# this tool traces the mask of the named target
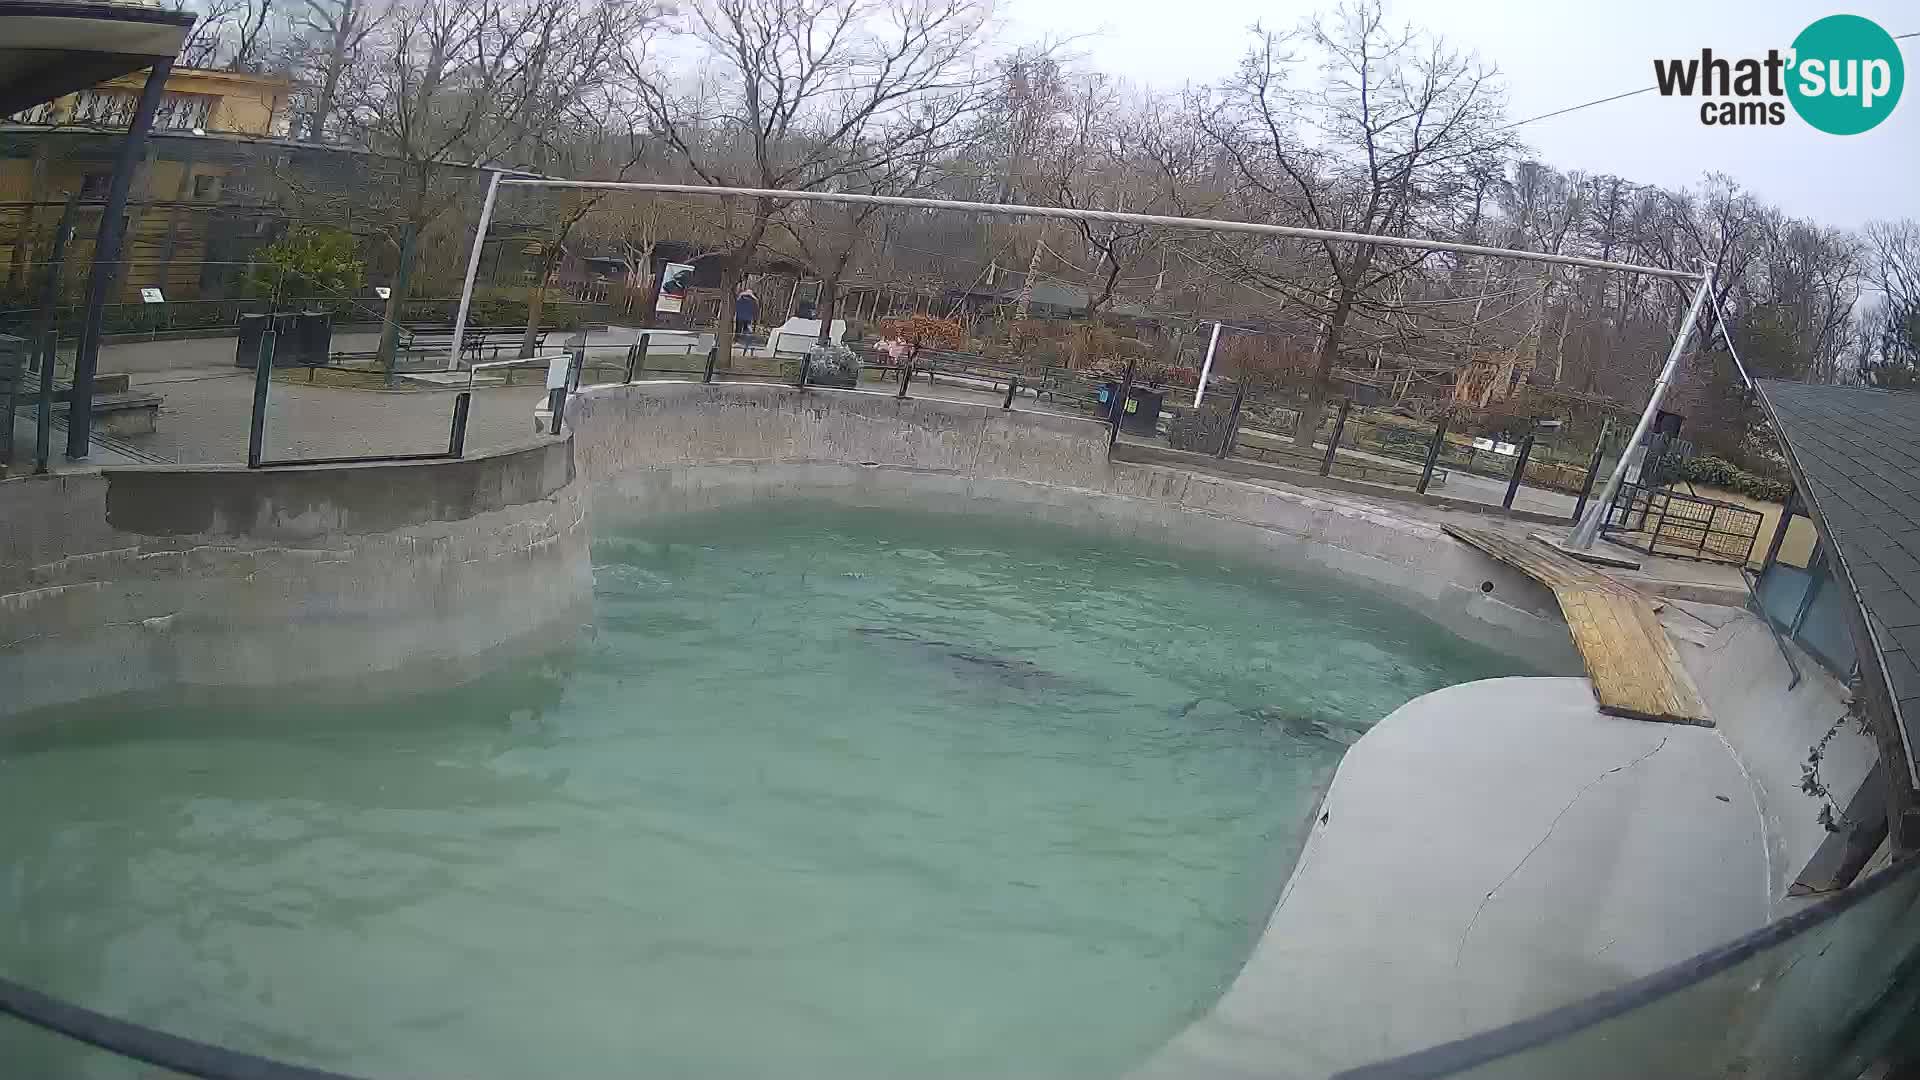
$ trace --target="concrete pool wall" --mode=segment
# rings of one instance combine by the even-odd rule
[[[132,467],[11,479],[0,485],[0,716],[104,695],[176,687],[261,688],[315,682],[364,685],[384,675],[437,678],[481,670],[491,652],[573,623],[591,596],[583,493],[567,441],[558,440],[464,460],[255,470],[233,467]]]
[[[1446,538],[1437,527],[1344,500],[1153,465],[1109,461],[1107,427],[1093,420],[859,391],[800,390],[776,384],[656,382],[587,388],[570,406],[580,470],[595,490],[596,513],[668,513],[795,495],[847,503],[986,514],[1011,513],[1105,534],[1145,539],[1179,548],[1218,552],[1285,568],[1337,574],[1384,591],[1462,637],[1517,657],[1542,672],[1571,674],[1581,670],[1555,599],[1539,584]]]
[[[571,403],[572,437],[448,461],[248,469],[224,466],[129,466],[0,481],[0,716],[94,697],[171,687],[262,688],[301,683],[436,680],[485,668],[489,651],[533,644],[570,622],[592,593],[586,519],[595,492],[605,513],[670,512],[783,495],[978,513],[1008,513],[1312,571],[1334,572],[1382,589],[1465,638],[1513,654],[1546,673],[1579,670],[1552,596],[1527,578],[1446,541],[1434,527],[1307,493],[1108,459],[1106,427],[1085,419],[951,402],[761,384],[652,383],[589,388]]]

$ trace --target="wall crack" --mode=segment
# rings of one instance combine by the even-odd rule
[[[1582,786],[1562,808],[1549,824],[1545,832],[1504,877],[1484,896],[1462,933],[1457,946],[1454,966],[1458,967],[1468,940],[1482,914],[1499,891],[1515,878],[1530,860],[1549,840],[1561,822],[1586,793],[1609,777],[1632,768],[1650,758],[1664,748],[1671,736],[1664,736],[1656,746],[1630,761],[1606,770]]]

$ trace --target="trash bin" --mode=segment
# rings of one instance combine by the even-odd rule
[[[261,314],[243,314],[238,317],[238,333],[234,363],[236,367],[250,369],[254,367],[257,361],[261,337],[267,325],[268,316]]]
[[[1130,389],[1120,413],[1120,430],[1128,434],[1157,435],[1159,412],[1165,396],[1164,391],[1151,390],[1137,385]],[[1111,422],[1120,392],[1120,382],[1109,381],[1099,385],[1096,391],[1096,402],[1101,406],[1100,414]]]
[[[293,335],[296,343],[293,362],[305,366],[325,366],[329,361],[331,341],[331,313],[323,311],[308,311],[298,314],[296,328]],[[280,366],[276,356],[276,366]]]
[[[239,317],[235,359],[235,367],[251,369],[257,362],[261,339],[268,325],[269,316],[264,314],[244,314]],[[276,336],[274,367],[296,366],[300,363],[297,339],[298,316],[289,313],[272,316]]]
[[[1135,386],[1131,390],[1122,412],[1121,431],[1131,434],[1153,436],[1157,434],[1159,416],[1165,395],[1164,391]]]

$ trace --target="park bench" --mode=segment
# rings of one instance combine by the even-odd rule
[[[153,433],[157,427],[157,413],[164,399],[159,395],[131,389],[129,375],[123,373],[103,373],[95,376],[91,412],[94,418],[94,430],[102,434],[118,437]],[[54,409],[56,414],[65,413],[73,396],[71,385],[58,385],[55,390]]]
[[[497,359],[501,351],[510,348],[517,350],[525,339],[525,327],[469,326],[461,336],[461,361],[470,364],[484,357]],[[443,355],[452,347],[454,332],[452,324],[402,325],[397,336],[396,355],[415,358]],[[332,352],[332,358],[346,360],[371,360],[378,356],[377,348],[370,350],[345,350]],[[534,336],[535,352],[546,350],[550,335],[567,332],[557,327],[538,327]]]

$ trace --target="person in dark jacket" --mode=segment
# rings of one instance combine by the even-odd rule
[[[751,287],[743,287],[736,297],[734,305],[735,338],[746,339],[757,316],[758,299]]]

